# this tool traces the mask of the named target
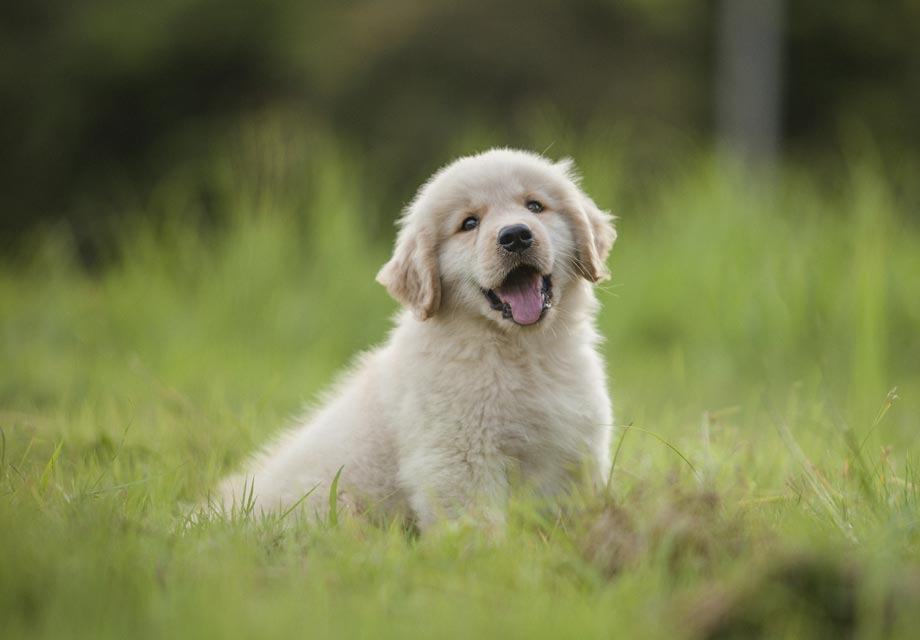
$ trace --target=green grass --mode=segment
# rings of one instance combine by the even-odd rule
[[[203,232],[197,203],[181,185],[166,184],[143,207],[169,216],[125,228],[114,264],[92,275],[77,268],[65,234],[47,232],[22,249],[24,258],[0,271],[0,629],[1,637],[479,637],[687,637],[765,631],[773,635],[911,635],[920,619],[916,437],[920,428],[920,229],[898,200],[901,184],[872,166],[858,166],[823,186],[797,171],[776,176],[769,188],[707,159],[670,176],[619,216],[620,239],[611,259],[614,280],[603,285],[601,321],[618,425],[612,495],[606,503],[577,506],[561,521],[543,521],[524,504],[514,504],[507,540],[491,543],[467,532],[416,539],[398,526],[376,528],[341,516],[324,526],[288,519],[186,522],[182,507],[195,501],[328,385],[353,354],[383,340],[394,305],[373,279],[393,234],[368,222],[380,218],[372,181],[356,181],[357,163],[329,146],[296,163],[297,181],[269,162],[215,169],[223,226]],[[587,190],[613,209],[627,190],[617,166],[597,147],[580,149]]]

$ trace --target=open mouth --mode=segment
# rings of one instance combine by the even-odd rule
[[[531,266],[523,265],[514,268],[497,288],[483,291],[493,309],[502,312],[502,316],[520,325],[531,325],[537,323],[552,305],[552,283],[551,276],[542,274]]]

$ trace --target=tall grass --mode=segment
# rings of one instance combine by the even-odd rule
[[[512,637],[703,636],[748,629],[787,633],[910,633],[919,592],[915,437],[920,426],[920,228],[898,200],[899,185],[874,165],[854,166],[836,183],[818,183],[805,172],[779,172],[769,183],[702,156],[623,210],[615,206],[629,189],[619,165],[596,144],[561,150],[581,159],[586,189],[619,215],[620,239],[611,259],[614,280],[601,286],[603,334],[617,416],[617,459],[609,503],[583,505],[551,523],[517,504],[506,541],[492,544],[465,533],[416,540],[397,524],[378,528],[339,516],[323,527],[295,519],[186,522],[181,505],[193,502],[321,391],[354,354],[383,339],[394,304],[373,280],[394,233],[381,220],[370,169],[328,142],[299,148],[275,131],[273,144],[251,139],[213,168],[212,198],[206,202],[176,179],[139,204],[143,221],[124,228],[114,263],[94,274],[80,269],[65,234],[44,233],[0,272],[0,627],[4,638],[300,635],[370,637],[507,635]],[[221,225],[201,224],[216,209]]]

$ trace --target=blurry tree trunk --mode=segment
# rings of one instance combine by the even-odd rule
[[[717,127],[721,146],[734,155],[740,156],[752,164],[771,166],[779,153],[781,131],[783,10],[783,0],[720,0],[719,9],[716,97],[717,101]]]

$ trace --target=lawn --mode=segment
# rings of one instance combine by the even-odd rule
[[[137,201],[141,214],[122,224],[118,246],[101,267],[82,268],[67,232],[52,229],[30,238],[0,271],[0,637],[11,638],[316,637],[749,637],[754,634],[912,638],[920,621],[920,571],[917,436],[920,432],[920,218],[907,208],[906,181],[872,161],[854,162],[828,179],[799,168],[753,178],[707,157],[642,184],[640,198],[615,159],[598,145],[571,151],[581,162],[586,190],[619,215],[619,240],[609,261],[614,278],[601,286],[601,325],[616,416],[614,484],[606,501],[572,506],[565,517],[549,522],[516,500],[505,541],[484,540],[471,531],[418,538],[399,526],[377,527],[344,518],[321,524],[296,517],[188,521],[190,506],[322,392],[355,354],[383,340],[395,305],[373,280],[394,236],[374,191],[346,152],[320,149],[295,181],[230,162],[214,168],[217,197],[204,202],[176,180]],[[204,206],[217,210],[219,223],[205,223]]]

